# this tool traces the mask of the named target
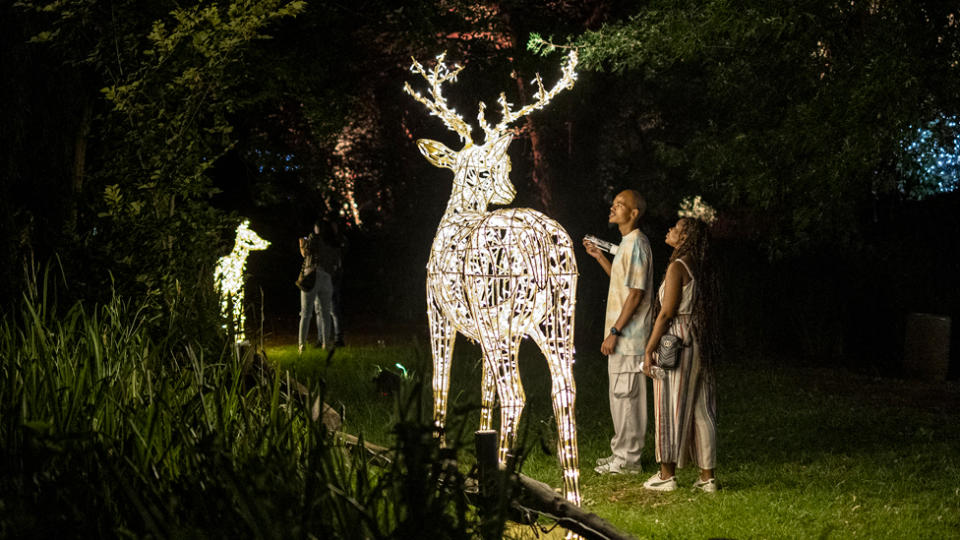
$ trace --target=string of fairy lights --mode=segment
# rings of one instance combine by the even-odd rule
[[[960,189],[960,116],[941,115],[919,127],[909,129],[907,138],[901,142],[905,155],[900,166],[905,176],[914,178],[918,185],[910,186],[908,195],[919,199],[936,193],[950,192]]]

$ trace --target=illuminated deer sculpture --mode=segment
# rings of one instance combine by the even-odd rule
[[[246,341],[245,328],[244,299],[244,273],[246,260],[251,250],[265,250],[270,244],[249,227],[249,220],[244,220],[237,228],[235,244],[231,253],[219,259],[214,274],[214,282],[221,296],[221,316],[231,322],[227,329],[232,329],[237,342]]]
[[[484,104],[480,102],[478,120],[486,135],[483,145],[473,144],[470,126],[448,106],[440,90],[444,82],[454,82],[462,66],[447,67],[441,54],[434,68],[428,70],[414,60],[411,71],[424,77],[429,85],[429,99],[406,85],[404,89],[465,142],[461,151],[454,151],[434,140],[418,139],[419,150],[433,165],[454,170],[453,190],[434,239],[427,268],[427,304],[433,360],[434,421],[442,429],[446,416],[451,360],[457,331],[480,344],[483,352],[481,429],[491,429],[495,391],[500,403],[499,459],[503,464],[514,441],[525,398],[518,366],[519,341],[526,335],[534,340],[550,364],[552,403],[558,431],[558,455],[564,474],[564,497],[578,505],[580,501],[578,455],[574,412],[575,386],[572,372],[575,299],[578,272],[571,239],[561,225],[540,212],[522,207],[487,211],[489,204],[510,204],[516,193],[509,178],[510,162],[506,152],[511,139],[509,124],[544,106],[559,92],[574,85],[577,56],[572,51],[563,65],[561,81],[547,91],[538,74],[535,102],[514,111],[501,93],[502,120],[491,128],[484,119]]]

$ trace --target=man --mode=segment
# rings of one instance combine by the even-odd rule
[[[612,262],[594,245],[585,239],[583,243],[588,254],[595,258],[610,278],[605,321],[606,336],[601,345],[601,352],[608,357],[609,393],[611,414],[615,433],[611,441],[612,456],[599,459],[595,471],[601,474],[630,474],[640,472],[647,417],[646,383],[641,368],[646,343],[652,325],[652,306],[650,290],[653,278],[651,250],[649,240],[639,229],[639,222],[646,209],[645,201],[636,190],[624,190],[616,196],[610,209],[609,223],[618,226],[622,238]]]

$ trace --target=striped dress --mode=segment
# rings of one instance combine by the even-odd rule
[[[667,370],[665,379],[653,379],[655,427],[656,461],[663,463],[676,463],[679,468],[691,463],[702,469],[714,469],[716,460],[716,386],[712,370],[702,363],[697,338],[690,324],[694,297],[696,293],[696,280],[688,265],[681,259],[677,259],[687,270],[693,279],[683,287],[681,301],[676,315],[671,322],[667,332],[682,338],[684,345],[677,368]],[[658,295],[662,304],[665,285],[661,284]]]

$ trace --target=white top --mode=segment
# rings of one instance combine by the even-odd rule
[[[693,311],[693,299],[695,292],[695,279],[694,275],[687,264],[683,259],[677,258],[676,260],[684,266],[691,277],[691,279],[687,284],[682,286],[681,298],[676,315],[690,315]],[[663,302],[664,288],[665,284],[661,283],[658,293],[658,297],[661,303]]]
[[[604,336],[609,335],[610,329],[617,321],[630,289],[639,289],[645,291],[642,301],[627,324],[619,330],[624,334],[618,338],[615,350],[615,355],[635,355],[642,356],[652,327],[652,295],[650,294],[653,275],[652,254],[648,238],[639,229],[635,229],[623,237],[611,264],[610,283],[608,293],[605,319]],[[635,371],[639,369],[639,357],[637,363],[624,371]]]

